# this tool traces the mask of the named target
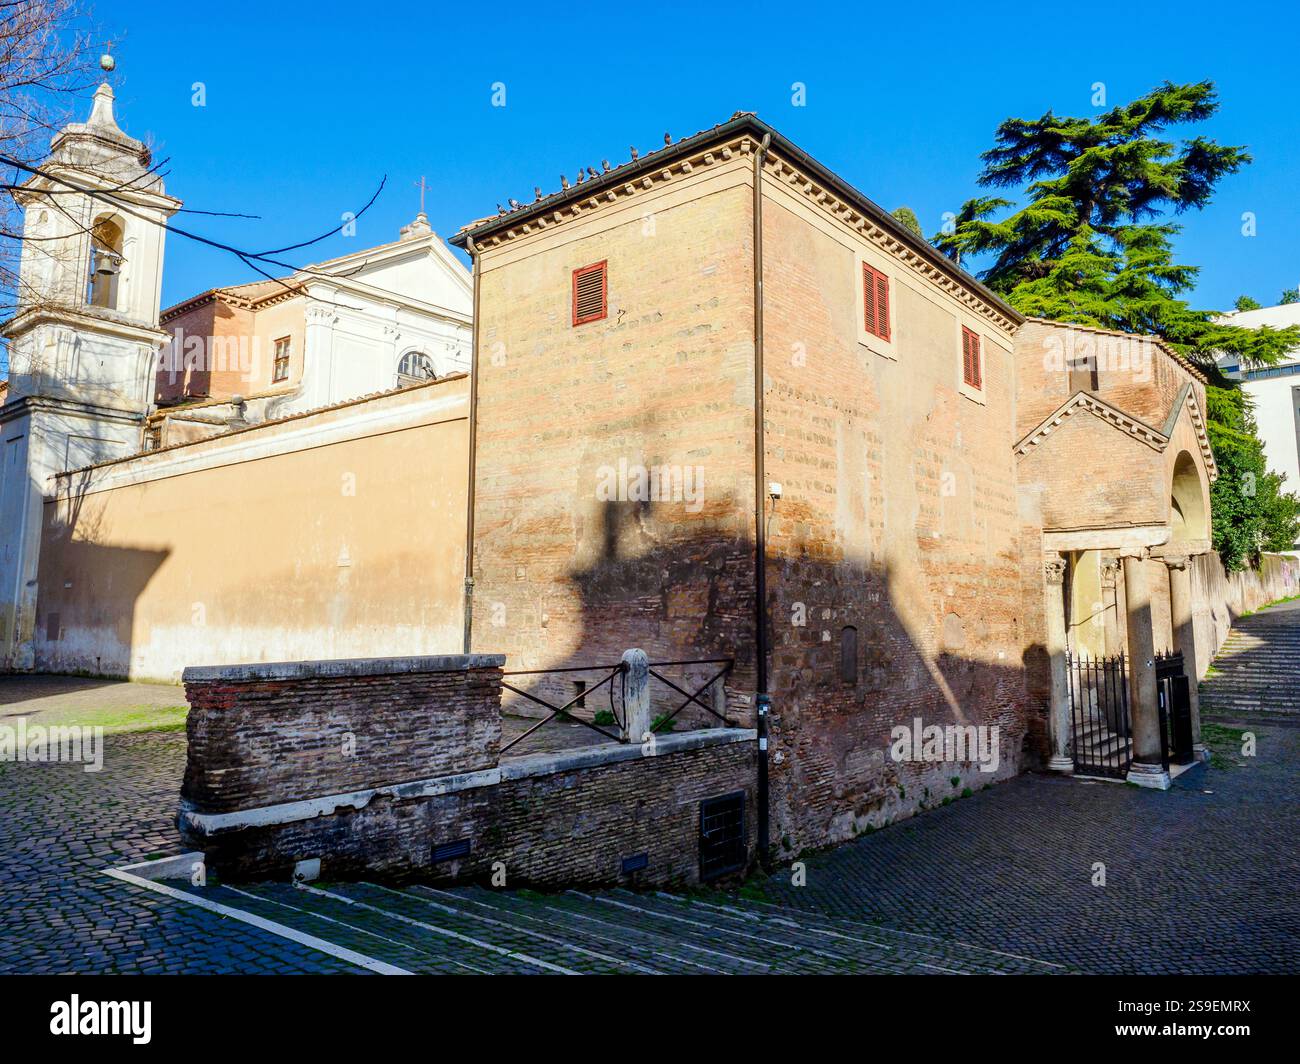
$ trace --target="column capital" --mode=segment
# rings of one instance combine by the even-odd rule
[[[1171,555],[1160,558],[1170,570],[1186,570],[1189,560],[1186,555]]]
[[[1118,556],[1103,558],[1100,565],[1101,585],[1104,589],[1114,589],[1121,567],[1121,562]]]
[[[1058,555],[1057,557],[1047,556],[1044,560],[1044,573],[1046,581],[1049,585],[1062,585],[1066,568],[1066,561]]]

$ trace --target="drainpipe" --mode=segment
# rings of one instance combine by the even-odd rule
[[[763,138],[754,156],[753,192],[754,318],[755,505],[755,545],[756,696],[758,751],[757,808],[759,859],[765,866],[769,856],[769,760],[768,721],[770,709],[768,686],[765,544],[766,485],[764,451],[764,363],[762,219],[762,164],[772,138],[769,132]]]
[[[474,580],[473,575],[475,520],[476,449],[477,425],[477,400],[479,365],[479,330],[481,265],[479,251],[472,236],[467,236],[466,247],[472,257],[472,278],[473,298],[471,332],[471,360],[469,410],[467,513],[465,552],[463,653],[469,654],[471,649]]]

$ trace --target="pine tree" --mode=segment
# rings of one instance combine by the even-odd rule
[[[1239,296],[1234,305],[1234,309],[1239,312],[1261,309],[1261,305],[1258,301],[1247,295]]]
[[[1214,539],[1226,566],[1235,568],[1262,549],[1296,538],[1296,500],[1280,491],[1280,480],[1264,470],[1262,449],[1238,386],[1218,373],[1215,357],[1230,352],[1243,365],[1268,365],[1300,344],[1300,327],[1249,329],[1215,322],[1215,311],[1193,309],[1182,296],[1194,286],[1199,268],[1176,263],[1172,243],[1180,228],[1167,217],[1207,206],[1218,182],[1252,161],[1243,147],[1221,145],[1200,135],[1179,141],[1164,138],[1168,129],[1208,120],[1220,107],[1212,82],[1178,85],[1167,82],[1141,98],[1092,118],[1058,117],[1051,110],[1036,120],[1008,119],[997,128],[994,147],[983,154],[982,187],[1023,189],[1024,206],[999,196],[979,196],[964,204],[952,225],[932,239],[935,246],[966,263],[972,255],[989,262],[980,278],[1023,313],[1068,322],[1158,336],[1208,375],[1207,405],[1216,462],[1225,469],[1215,486]]]
[[[910,207],[901,206],[892,211],[892,216],[901,224],[920,238],[924,239],[923,231],[915,213]]]

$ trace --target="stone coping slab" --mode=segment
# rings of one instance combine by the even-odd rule
[[[452,672],[503,667],[506,658],[503,654],[446,655],[318,660],[187,667],[182,673],[182,683],[222,682],[229,683],[297,680]]]

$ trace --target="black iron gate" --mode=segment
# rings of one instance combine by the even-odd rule
[[[1162,753],[1162,765],[1167,771],[1171,760],[1178,764],[1189,764],[1194,760],[1191,715],[1190,682],[1184,670],[1184,660],[1181,652],[1164,652],[1156,655],[1155,660]]]
[[[1127,775],[1132,755],[1132,734],[1129,714],[1127,662],[1123,654],[1105,658],[1091,658],[1071,654],[1066,657],[1070,691],[1073,762],[1076,774],[1123,779]]]

